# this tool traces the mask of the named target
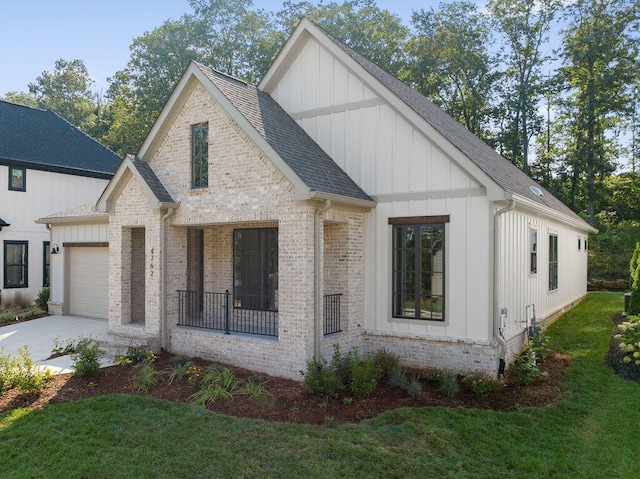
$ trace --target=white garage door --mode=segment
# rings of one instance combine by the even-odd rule
[[[69,252],[69,314],[100,318],[108,318],[108,247],[70,247]]]

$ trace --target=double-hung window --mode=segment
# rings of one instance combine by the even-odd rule
[[[28,241],[12,241],[6,240],[4,243],[4,288],[24,288],[28,287]]]
[[[206,188],[208,185],[208,123],[202,123],[191,126],[191,155],[192,177],[192,188]]]
[[[549,234],[549,291],[552,291],[558,289],[558,236],[555,234]]]
[[[393,229],[392,315],[396,318],[445,321],[445,224],[449,222],[449,215],[446,216],[390,218],[389,222]]]

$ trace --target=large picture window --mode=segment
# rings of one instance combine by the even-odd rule
[[[7,241],[4,241],[4,288],[24,288],[28,287],[28,241]]]
[[[249,228],[247,229],[235,229],[233,235],[233,255],[234,263],[233,267],[234,295],[235,306],[247,309],[270,310],[277,311],[278,269],[278,228]]]
[[[192,134],[192,188],[204,188],[208,186],[208,122],[191,126]]]
[[[549,291],[552,291],[558,289],[558,236],[554,234],[550,234],[549,237]]]
[[[392,301],[393,317],[424,320],[445,321],[445,225],[449,220],[448,215],[439,217],[390,218],[389,223],[393,225],[393,256]]]

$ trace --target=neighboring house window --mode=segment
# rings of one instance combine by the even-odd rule
[[[208,123],[200,123],[202,124],[192,125],[192,153],[191,157],[192,161],[192,188],[204,188],[208,186]]]
[[[269,310],[274,311],[278,309],[277,305],[278,277],[278,228],[248,228],[246,229],[235,229],[233,233],[233,261],[234,307],[246,309]]]
[[[449,222],[449,216],[426,217],[389,218],[389,222],[393,227],[392,316],[398,318],[444,321],[445,317],[445,224]]]
[[[537,274],[537,230],[531,228],[530,233],[530,274]]]
[[[12,241],[6,240],[4,243],[4,288],[23,288],[28,287],[28,241]]]
[[[26,169],[19,167],[9,166],[9,190],[18,191],[26,191]]]
[[[43,244],[43,287],[50,287],[50,242],[46,241]]]
[[[549,237],[549,291],[557,290],[558,286],[558,237],[554,234],[550,234]]]

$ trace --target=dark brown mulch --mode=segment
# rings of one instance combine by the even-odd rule
[[[451,398],[444,397],[437,381],[423,381],[423,394],[416,398],[409,398],[406,391],[379,385],[371,397],[352,400],[351,404],[345,404],[343,397],[352,395],[346,390],[337,399],[308,393],[301,382],[262,375],[268,389],[276,398],[270,402],[256,402],[244,396],[236,396],[230,400],[221,400],[207,407],[217,413],[239,417],[261,418],[267,420],[314,424],[356,422],[373,417],[385,411],[401,407],[443,406],[457,408],[477,408],[501,411],[514,411],[529,407],[544,407],[552,404],[561,396],[561,381],[570,361],[568,356],[551,352],[540,368],[548,373],[548,378],[521,387],[507,372],[504,388],[487,396],[478,396],[463,386],[461,392]],[[81,399],[93,396],[118,393],[150,396],[176,402],[187,402],[196,391],[184,381],[170,384],[166,381],[143,393],[138,393],[132,384],[132,368],[128,366],[114,366],[101,369],[97,375],[91,378],[82,378],[69,374],[56,376],[43,392],[34,396],[19,396],[15,390],[0,397],[0,412],[19,407],[37,407]],[[170,370],[172,366],[169,355],[163,353],[154,363],[157,370]],[[233,367],[228,367],[240,378],[247,378],[256,373]],[[196,364],[207,367],[211,362],[195,359]]]
[[[623,362],[624,354],[619,347],[620,341],[612,337],[619,332],[617,329],[611,334],[610,344],[606,360],[608,366],[612,368],[615,373],[623,379],[640,383],[640,367],[632,363],[627,363]],[[616,326],[627,320],[624,314],[617,314],[612,319]]]

